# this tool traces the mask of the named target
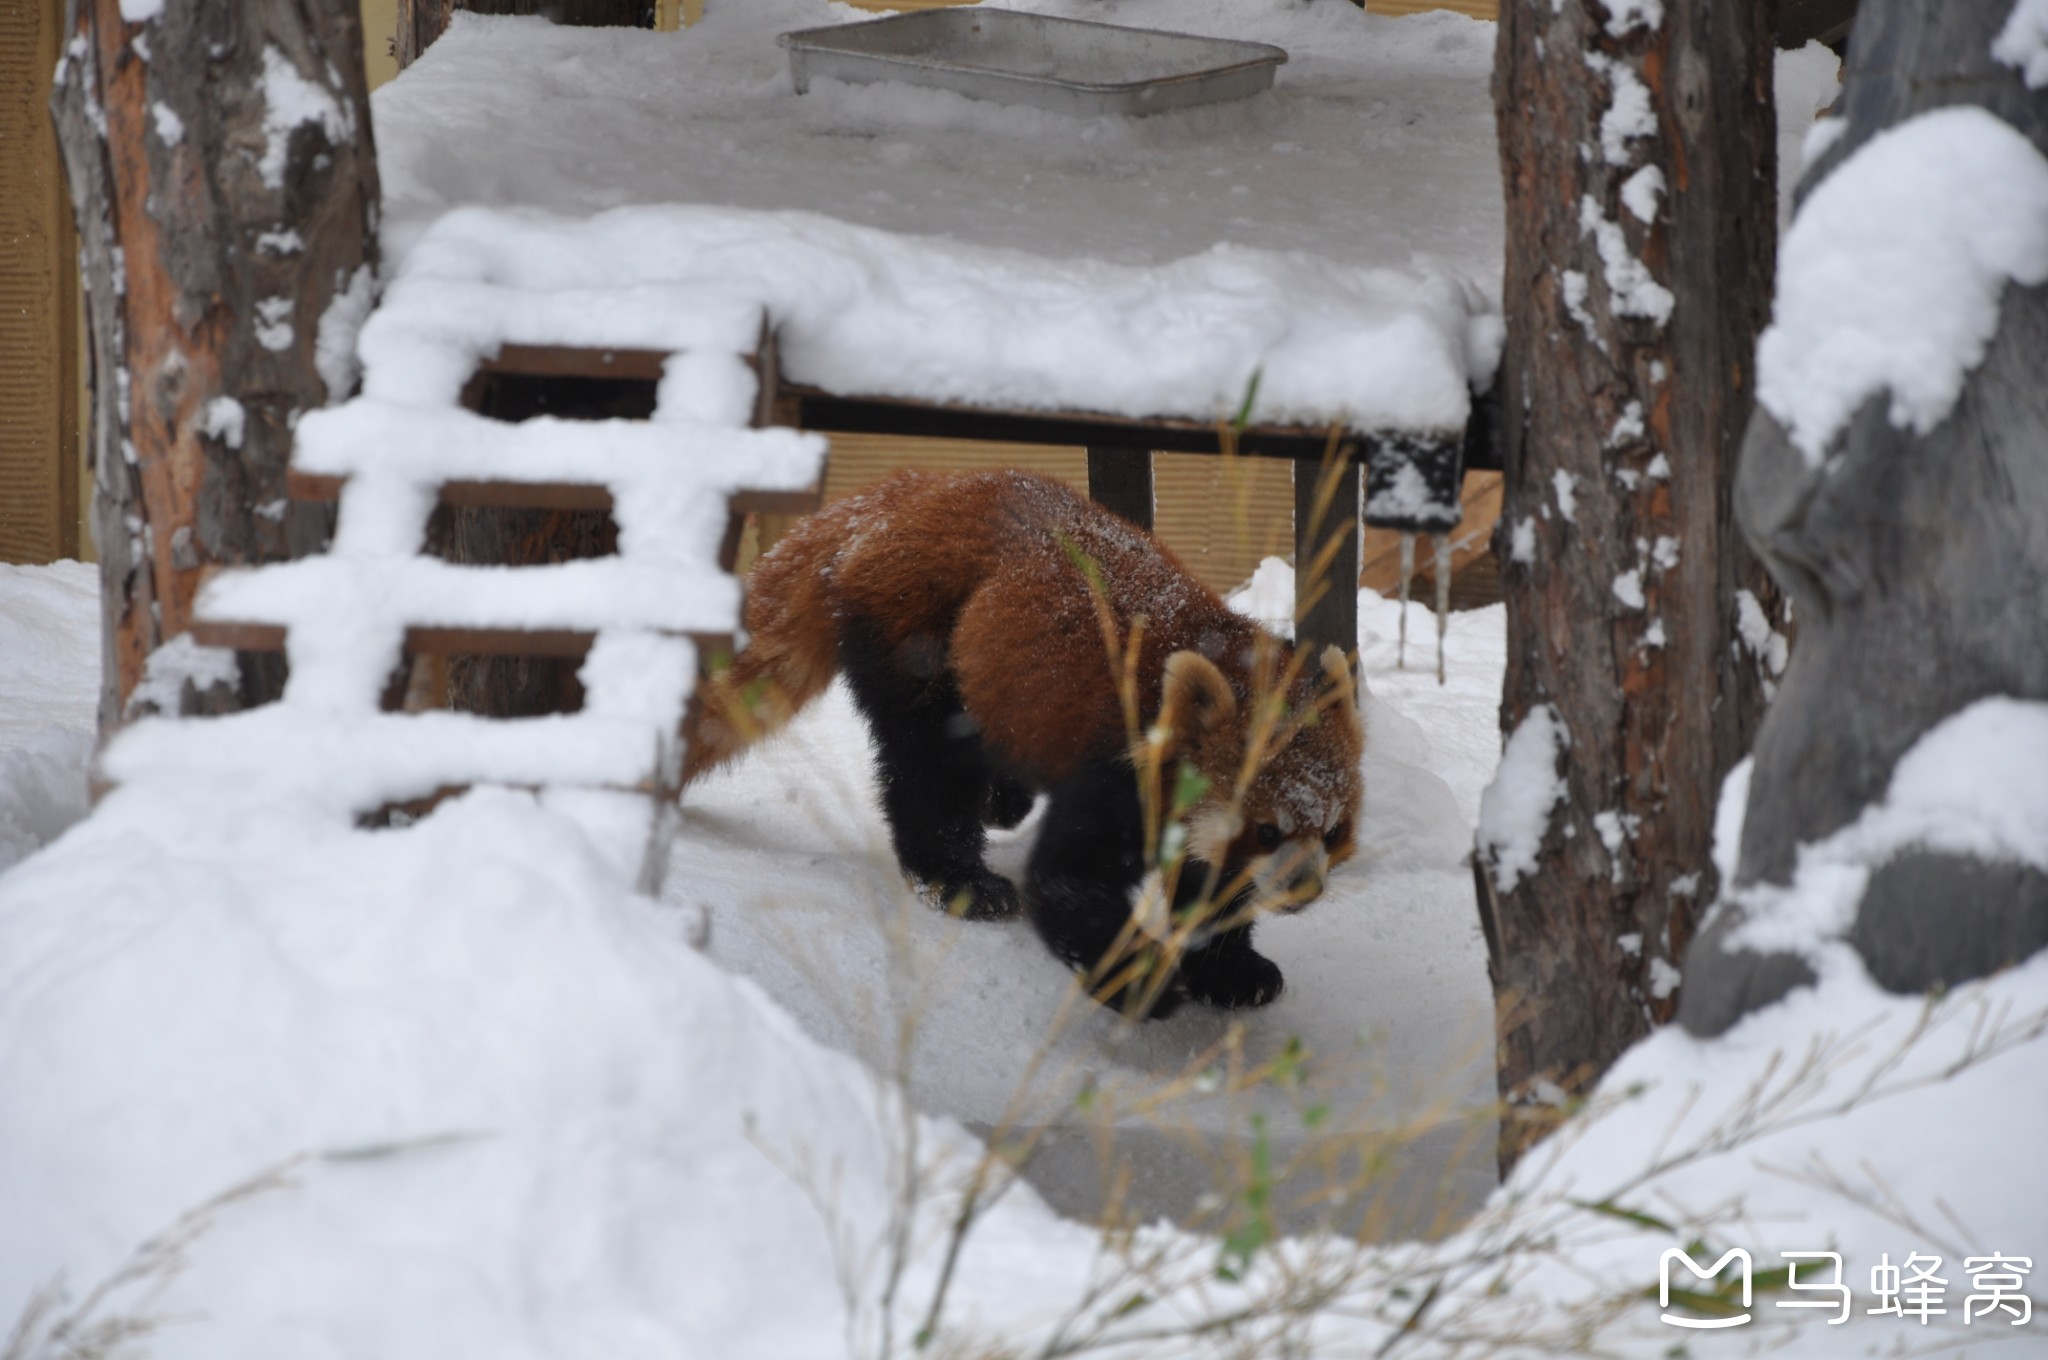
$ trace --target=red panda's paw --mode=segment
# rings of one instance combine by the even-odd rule
[[[948,883],[924,882],[919,885],[920,894],[942,911],[965,920],[988,921],[1013,919],[1021,913],[1021,900],[1017,887],[1007,879],[990,871],[984,870],[969,880]]]
[[[1200,949],[1190,951],[1182,962],[1181,979],[1189,995],[1207,1004],[1230,1009],[1262,1007],[1276,1000],[1284,988],[1284,978],[1278,965],[1247,947],[1215,951]]]

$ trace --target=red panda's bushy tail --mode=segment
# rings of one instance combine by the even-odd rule
[[[843,530],[829,510],[807,517],[756,562],[748,577],[744,619],[749,638],[728,669],[698,682],[697,710],[682,778],[685,786],[782,726],[829,685],[837,670],[837,630],[829,593],[831,559]]]

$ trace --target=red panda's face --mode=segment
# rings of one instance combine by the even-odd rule
[[[1173,730],[1181,759],[1191,762],[1208,781],[1208,790],[1186,816],[1190,853],[1223,870],[1225,881],[1248,879],[1258,911],[1296,911],[1320,895],[1329,871],[1353,855],[1361,797],[1360,764],[1364,734],[1343,653],[1331,647],[1324,652],[1320,674],[1303,675],[1289,691],[1287,711],[1273,733],[1278,741],[1237,799],[1232,796],[1244,771],[1251,726],[1219,670],[1194,652],[1177,653],[1168,663],[1162,721]]]

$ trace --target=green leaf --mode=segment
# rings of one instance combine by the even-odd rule
[[[1113,1318],[1121,1318],[1139,1311],[1151,1305],[1152,1301],[1149,1296],[1141,1291],[1130,1296],[1119,1305],[1112,1315]]]
[[[1212,786],[1212,781],[1191,764],[1184,761],[1178,765],[1171,815],[1175,818],[1181,817],[1205,796]]]
[[[1240,435],[1249,425],[1262,378],[1262,368],[1256,366],[1250,376],[1240,405],[1231,422],[1232,428]]]
[[[1590,1212],[1600,1214],[1618,1219],[1671,1236],[1676,1234],[1677,1230],[1673,1225],[1649,1213],[1620,1206],[1604,1199],[1596,1202],[1568,1200],[1574,1207]]]
[[[1063,534],[1056,534],[1056,540],[1062,550],[1087,581],[1093,591],[1098,594],[1105,594],[1104,579],[1097,563],[1090,557],[1070,538]]]
[[[1290,1035],[1279,1054],[1273,1060],[1270,1069],[1272,1080],[1283,1086],[1291,1087],[1301,1082],[1302,1068],[1309,1056],[1309,1051],[1298,1035]]]
[[[1302,1111],[1302,1123],[1305,1128],[1312,1130],[1320,1126],[1329,1119],[1330,1109],[1327,1103],[1319,1102],[1309,1106]]]

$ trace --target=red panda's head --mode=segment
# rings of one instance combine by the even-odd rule
[[[1328,870],[1352,856],[1362,796],[1360,765],[1365,732],[1344,653],[1331,646],[1322,653],[1320,667],[1304,667],[1273,715],[1264,754],[1237,798],[1258,724],[1257,696],[1241,700],[1221,671],[1196,651],[1177,651],[1166,662],[1160,716],[1175,758],[1192,765],[1206,780],[1207,789],[1184,816],[1192,856],[1222,869],[1226,883],[1242,873],[1250,878],[1256,910],[1296,911],[1321,893]]]

